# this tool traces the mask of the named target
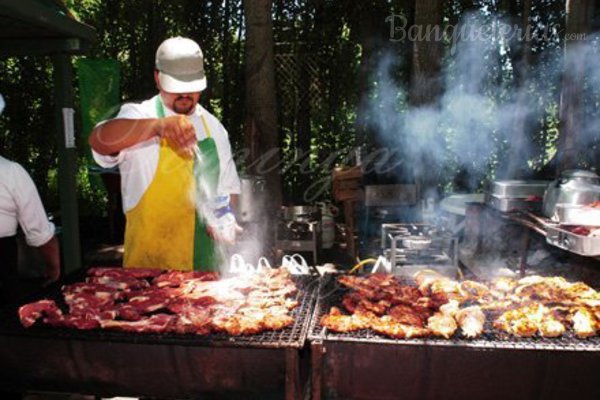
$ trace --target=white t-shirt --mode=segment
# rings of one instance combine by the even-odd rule
[[[121,188],[123,199],[123,211],[127,212],[136,206],[154,178],[159,159],[160,142],[158,136],[123,150],[116,156],[101,155],[93,151],[94,160],[104,168],[119,166],[121,177]],[[217,191],[223,194],[240,194],[241,185],[233,158],[227,132],[219,120],[198,104],[192,115],[188,116],[195,129],[198,140],[207,138],[201,119],[202,114],[210,130],[211,136],[215,141],[219,159],[220,173]],[[141,119],[156,118],[156,96],[141,103],[127,103],[123,105],[115,119]],[[165,116],[173,116],[177,113],[164,106]]]
[[[22,166],[5,158],[0,155],[0,237],[10,237],[16,234],[18,225],[20,225],[25,235],[27,243],[31,246],[38,247],[47,243],[54,235],[55,227],[48,219],[34,182]]]

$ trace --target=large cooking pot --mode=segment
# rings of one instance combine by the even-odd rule
[[[264,219],[264,214],[266,179],[264,177],[257,175],[243,175],[240,177],[241,185],[241,190],[239,202],[239,218],[240,222],[258,222]]]
[[[581,170],[567,170],[562,173],[560,178],[550,183],[544,194],[543,211],[544,215],[552,219],[557,220],[557,215],[556,208],[557,204],[580,205],[585,205],[600,200],[600,176],[591,171]]]

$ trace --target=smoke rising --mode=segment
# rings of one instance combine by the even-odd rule
[[[412,174],[416,178],[433,173],[438,182],[462,174],[463,180],[461,189],[471,191],[480,188],[484,179],[509,179],[528,178],[538,166],[535,161],[543,158],[539,153],[549,151],[531,133],[541,129],[541,124],[548,118],[558,118],[558,96],[563,76],[563,49],[558,45],[546,45],[543,53],[535,55],[537,62],[525,69],[520,82],[515,79],[516,69],[521,67],[511,60],[511,51],[519,50],[514,38],[501,37],[501,33],[510,31],[496,18],[492,23],[500,25],[492,31],[498,34],[476,36],[457,42],[439,76],[435,78],[442,87],[440,97],[432,104],[416,107],[405,106],[410,92],[393,78],[394,70],[399,67],[398,56],[388,53],[380,59],[376,73],[377,81],[369,101],[363,105],[363,113],[368,116],[370,127],[384,146],[399,150],[404,160],[404,174]],[[598,141],[600,129],[600,114],[597,110],[600,90],[600,61],[597,40],[585,40],[573,49],[565,69],[567,76],[581,68],[586,79],[580,86],[595,97],[595,101],[587,101],[579,137],[579,148],[586,149]],[[472,32],[484,31],[489,22],[470,14],[460,24],[473,25]]]

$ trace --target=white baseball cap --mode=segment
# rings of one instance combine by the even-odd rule
[[[158,78],[161,87],[164,91],[172,93],[190,93],[203,91],[207,86],[203,63],[203,54],[198,44],[194,41],[190,39],[181,37],[174,37],[163,41],[156,53],[156,69],[159,71]]]

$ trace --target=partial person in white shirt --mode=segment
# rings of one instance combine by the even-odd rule
[[[202,50],[193,40],[180,37],[166,39],[159,47],[156,54],[155,81],[159,94],[138,104],[124,104],[116,117],[101,123],[93,130],[89,140],[96,163],[105,168],[118,166],[121,176],[121,189],[126,220],[123,266],[185,270],[217,270],[219,262],[215,248],[215,240],[234,242],[237,225],[227,199],[235,200],[240,191],[240,184],[227,132],[218,119],[198,104],[201,93],[206,87]],[[227,235],[223,235],[223,221],[227,221]]]
[[[18,282],[17,237],[17,230],[20,225],[24,234],[27,244],[37,249],[45,262],[46,284],[56,281],[60,275],[60,257],[59,244],[55,234],[55,227],[48,219],[36,187],[30,176],[22,166],[5,158],[0,155],[0,264],[0,283],[2,287],[1,291],[6,302],[7,297],[15,297],[6,293],[14,291]],[[4,107],[4,101],[0,94],[0,114]]]

